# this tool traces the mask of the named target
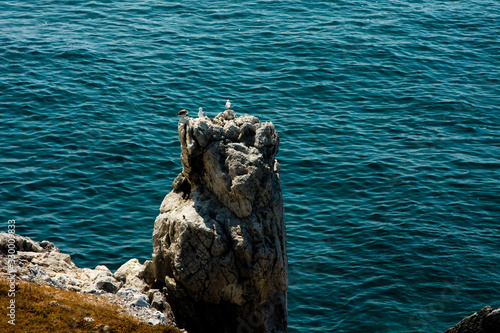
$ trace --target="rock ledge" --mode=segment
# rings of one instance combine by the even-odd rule
[[[8,233],[0,232],[0,274],[7,279],[14,278],[20,280],[51,285],[57,288],[101,296],[111,303],[120,305],[124,311],[132,315],[141,321],[153,325],[164,324],[176,326],[174,317],[168,305],[162,304],[162,310],[150,306],[151,302],[148,296],[151,292],[147,284],[152,279],[151,268],[151,260],[141,265],[137,259],[132,259],[120,267],[114,274],[105,265],[98,265],[95,269],[79,268],[71,261],[70,255],[61,253],[53,243],[48,241],[36,242],[27,237]],[[10,249],[15,249],[17,253],[9,255],[9,244],[15,244]]]

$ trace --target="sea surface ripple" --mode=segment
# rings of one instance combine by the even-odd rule
[[[275,124],[281,139],[279,158],[287,224],[290,281],[289,294],[289,332],[440,332],[484,305],[500,306],[500,4],[493,0],[447,1],[409,0],[267,1],[162,1],[4,0],[0,10],[0,161],[2,218],[16,220],[16,232],[39,240],[53,240],[78,266],[93,267],[102,263],[114,270],[130,258],[149,259],[152,251],[151,233],[160,203],[180,169],[176,112],[183,107],[193,111],[202,106],[211,118],[223,110],[226,98],[232,101],[237,114],[250,113]]]

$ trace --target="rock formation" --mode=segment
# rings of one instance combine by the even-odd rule
[[[120,267],[114,274],[105,265],[99,265],[94,269],[77,267],[71,260],[70,255],[62,253],[53,243],[48,241],[36,242],[27,237],[9,233],[0,232],[0,277],[16,279],[31,282],[48,284],[60,289],[71,290],[101,296],[111,303],[120,305],[123,311],[132,315],[141,321],[154,325],[163,324],[175,325],[175,319],[168,305],[161,303],[162,299],[155,298],[155,290],[149,290],[149,284],[152,280],[151,261],[147,261],[141,265],[137,259],[131,259]]]
[[[153,268],[158,287],[162,287],[167,300],[171,305],[178,324],[191,332],[286,332],[287,314],[286,292],[288,284],[285,225],[278,162],[274,159],[278,150],[279,138],[272,123],[261,123],[256,117],[244,115],[238,118],[232,110],[227,110],[211,120],[207,118],[195,119],[184,118],[179,121],[178,129],[181,146],[181,161],[183,169],[172,184],[173,189],[164,199],[160,208],[160,215],[156,218],[153,235]]]
[[[451,328],[447,329],[444,333],[500,333],[500,309],[494,310],[489,306],[485,306],[479,313],[475,313],[461,320],[458,324]]]

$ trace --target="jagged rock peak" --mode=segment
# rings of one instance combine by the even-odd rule
[[[270,184],[262,184],[262,180],[271,180],[270,174],[278,171],[275,156],[278,151],[279,139],[273,124],[269,122],[261,123],[257,117],[245,115],[238,118],[233,110],[227,110],[217,115],[213,120],[206,118],[191,119],[187,118],[179,120],[178,128],[182,151],[181,160],[183,171],[173,183],[174,189],[182,191],[187,195],[192,191],[211,191],[221,203],[240,218],[249,216],[255,204],[264,205],[271,199],[269,191]]]
[[[191,333],[202,332],[234,332],[241,331],[270,332],[285,332],[287,324],[286,292],[288,285],[285,224],[279,170],[275,156],[278,151],[279,138],[272,123],[261,123],[256,117],[244,115],[238,118],[232,110],[227,110],[212,119],[204,117],[192,119],[186,117],[179,121],[178,129],[181,146],[182,171],[173,182],[173,189],[163,200],[153,233],[153,263],[157,288],[162,288],[179,323]]]

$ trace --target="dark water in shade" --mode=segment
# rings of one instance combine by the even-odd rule
[[[12,0],[0,4],[0,191],[2,220],[15,219],[18,234],[53,241],[80,266],[93,267],[102,263],[114,270],[131,257],[147,260],[152,254],[151,230],[160,204],[180,168],[175,112],[184,107],[194,111],[201,105],[211,117],[224,110],[225,99],[232,100],[236,113],[248,113],[275,124],[282,140],[279,154],[287,224],[290,277],[289,300],[289,332],[439,332],[486,304],[500,308],[500,3],[496,1],[271,1],[99,1]]]

